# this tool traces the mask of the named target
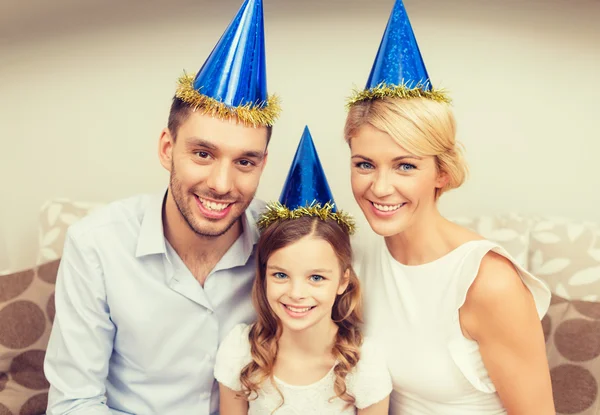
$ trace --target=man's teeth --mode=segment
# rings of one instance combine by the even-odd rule
[[[310,307],[300,308],[294,307],[287,305],[285,305],[286,308],[294,312],[300,313],[309,311],[309,310],[313,308],[314,307],[308,306]]]
[[[217,203],[200,198],[199,199],[203,206],[210,210],[215,211],[221,211],[228,207],[231,204],[225,203]]]
[[[381,205],[373,202],[374,207],[378,210],[386,212],[394,211],[398,209],[404,205],[406,203],[397,204],[399,205]]]

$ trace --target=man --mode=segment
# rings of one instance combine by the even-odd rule
[[[45,373],[51,385],[47,414],[213,414],[218,412],[218,389],[213,377],[214,360],[220,340],[236,323],[253,321],[254,316],[250,295],[254,272],[254,245],[259,237],[255,222],[262,205],[254,197],[266,160],[272,124],[278,113],[277,100],[266,95],[263,19],[261,0],[247,0],[195,78],[182,77],[170,111],[168,126],[162,131],[159,141],[159,162],[171,173],[168,191],[156,196],[140,196],[113,203],[73,225],[68,232],[56,286],[56,316],[46,356]]]

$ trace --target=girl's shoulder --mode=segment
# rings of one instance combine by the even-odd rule
[[[219,347],[218,354],[226,355],[228,357],[239,355],[245,355],[250,354],[250,343],[249,336],[252,325],[244,324],[236,324],[222,340]]]
[[[346,381],[348,391],[355,399],[355,406],[360,409],[370,406],[386,398],[390,393],[392,389],[391,377],[388,370],[382,346],[371,337],[365,337],[360,350],[360,358],[353,370],[348,375]]]
[[[245,324],[238,324],[224,337],[220,344],[215,361],[214,375],[218,382],[237,392],[241,390],[240,375],[244,367],[252,361],[251,348],[249,338],[249,334],[252,326]]]

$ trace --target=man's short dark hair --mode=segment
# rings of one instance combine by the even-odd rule
[[[178,131],[182,124],[186,121],[193,110],[191,106],[187,103],[174,95],[170,111],[167,126],[174,140],[176,139]],[[267,126],[267,144],[269,144],[272,133],[272,126]]]

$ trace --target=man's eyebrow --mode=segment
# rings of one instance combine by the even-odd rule
[[[254,158],[260,160],[264,159],[265,155],[264,152],[256,151],[252,151],[245,151],[242,155],[241,157],[244,158]]]
[[[211,150],[217,150],[217,146],[211,142],[207,140],[200,137],[194,136],[190,136],[192,137],[187,137],[185,140],[188,145],[193,145],[197,146],[204,147]]]
[[[219,150],[218,146],[211,142],[207,140],[197,136],[192,136],[185,139],[187,145],[193,147],[201,147],[215,152]],[[242,152],[239,158],[251,158],[256,160],[261,161],[265,158],[265,152],[256,150],[248,150]]]

